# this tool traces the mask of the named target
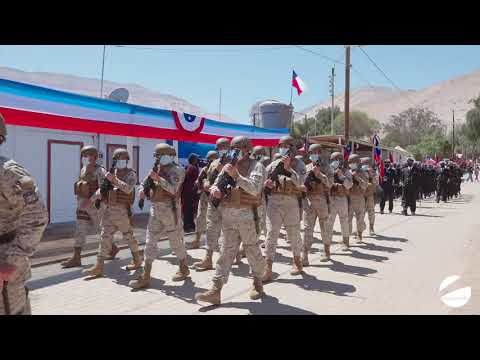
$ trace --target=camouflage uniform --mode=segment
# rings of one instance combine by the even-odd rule
[[[365,223],[364,221],[366,204],[365,203],[365,193],[368,184],[368,180],[364,172],[359,168],[352,171],[352,175],[353,185],[349,193],[349,232],[352,233],[352,224],[353,216],[355,215],[357,227],[357,235],[360,241],[362,240],[362,234],[365,229]],[[350,156],[349,163],[359,162],[358,155],[354,154]]]
[[[231,196],[221,201],[219,211],[222,215],[222,230],[224,234],[224,242],[220,252],[220,256],[216,264],[216,270],[213,279],[214,287],[209,291],[195,296],[197,300],[210,302],[216,304],[220,302],[220,291],[223,285],[228,282],[231,268],[242,242],[254,278],[254,282],[250,297],[255,300],[263,295],[262,277],[264,273],[266,264],[257,241],[258,237],[255,224],[253,207],[257,207],[260,203],[260,198],[265,177],[265,169],[261,163],[251,158],[243,158],[237,164],[238,174],[235,179],[236,185],[231,191]],[[232,149],[237,144],[250,144],[248,138],[240,136],[232,140]],[[214,184],[216,188],[224,172],[223,168]]]
[[[368,213],[369,227],[370,235],[375,235],[374,229],[375,219],[375,193],[376,189],[379,184],[379,179],[378,175],[373,172],[367,171],[366,175],[368,182],[367,188],[365,192],[366,209],[367,215]]]
[[[0,265],[5,264],[15,265],[16,269],[11,279],[3,290],[7,295],[9,303],[9,313],[13,315],[18,314],[27,315],[31,314],[30,302],[28,298],[28,291],[24,284],[31,276],[29,257],[33,255],[46,227],[48,220],[48,214],[34,181],[29,173],[20,165],[14,161],[0,156]],[[6,307],[2,299],[0,303],[0,314],[6,314]],[[0,118],[0,128],[4,120]]]

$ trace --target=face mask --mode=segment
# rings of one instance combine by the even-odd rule
[[[338,169],[338,168],[340,164],[338,160],[334,160],[336,161],[332,161],[331,165],[335,170]]]
[[[356,170],[358,166],[357,164],[353,163],[351,164],[349,164],[349,168],[352,170]]]
[[[263,156],[261,155],[257,155],[256,158],[257,161],[262,161],[263,160]]]
[[[368,165],[364,165],[360,168],[364,171],[368,171]]]
[[[317,154],[311,154],[309,157],[311,161],[315,163],[316,162],[320,159],[320,156]]]
[[[116,167],[119,169],[123,169],[127,167],[127,160],[117,160]]]
[[[88,157],[82,157],[82,164],[85,168],[88,164],[89,165],[90,162]]]
[[[279,148],[279,154],[282,156],[288,155],[287,154],[289,150],[288,148]]]
[[[227,154],[228,150],[224,149],[225,150],[219,150],[218,153],[219,157],[222,157]]]
[[[167,155],[164,155],[160,157],[160,165],[164,166],[169,164],[173,161],[172,160],[171,156]]]

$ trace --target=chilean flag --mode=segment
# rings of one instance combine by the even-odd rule
[[[296,88],[299,96],[301,93],[305,91],[306,86],[302,79],[293,71],[292,82],[292,86]]]
[[[376,133],[372,139],[372,142],[374,146],[374,160],[378,167],[379,167],[380,173],[380,179],[383,179],[385,170],[384,171],[384,166],[383,162],[381,158],[381,150],[379,146],[380,144],[380,139]]]

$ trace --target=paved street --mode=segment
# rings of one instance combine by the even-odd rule
[[[331,263],[320,263],[322,243],[314,243],[314,253],[310,257],[311,266],[307,267],[303,276],[290,276],[291,254],[287,243],[280,238],[274,268],[275,282],[265,285],[266,298],[252,302],[248,297],[251,281],[246,258],[240,266],[234,266],[229,282],[222,290],[222,306],[201,307],[194,299],[194,293],[210,288],[213,271],[197,272],[191,269],[191,279],[176,284],[169,279],[176,272],[176,259],[167,248],[168,242],[161,242],[159,260],[154,263],[152,287],[148,290],[133,292],[126,284],[137,275],[121,269],[130,261],[129,250],[122,250],[119,259],[106,264],[106,277],[88,281],[84,280],[79,269],[61,270],[59,264],[37,267],[32,270],[34,276],[29,282],[33,313],[38,314],[300,314],[480,314],[480,245],[479,241],[480,223],[480,184],[463,183],[462,196],[446,204],[436,204],[433,199],[419,203],[416,216],[403,217],[398,201],[393,214],[377,215],[376,237],[365,236],[365,244],[358,244],[352,239],[353,246],[350,252],[341,252],[339,243],[333,245]],[[439,286],[443,279],[451,275],[461,275],[461,283],[472,287],[472,297],[464,308],[453,310],[440,301]],[[204,250],[188,250],[190,264],[204,256]],[[84,267],[93,263],[96,257],[83,258]],[[334,242],[341,241],[337,219]]]

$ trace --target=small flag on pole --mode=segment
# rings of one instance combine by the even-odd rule
[[[292,82],[292,86],[296,88],[297,90],[298,96],[300,96],[302,92],[304,92],[306,88],[306,86],[302,79],[297,75],[295,71],[293,71]]]
[[[380,144],[380,140],[377,134],[375,134],[372,139],[372,141],[374,148],[374,160],[378,167],[380,171],[380,178],[383,179],[384,175],[384,167],[383,162],[381,158],[381,151]]]

